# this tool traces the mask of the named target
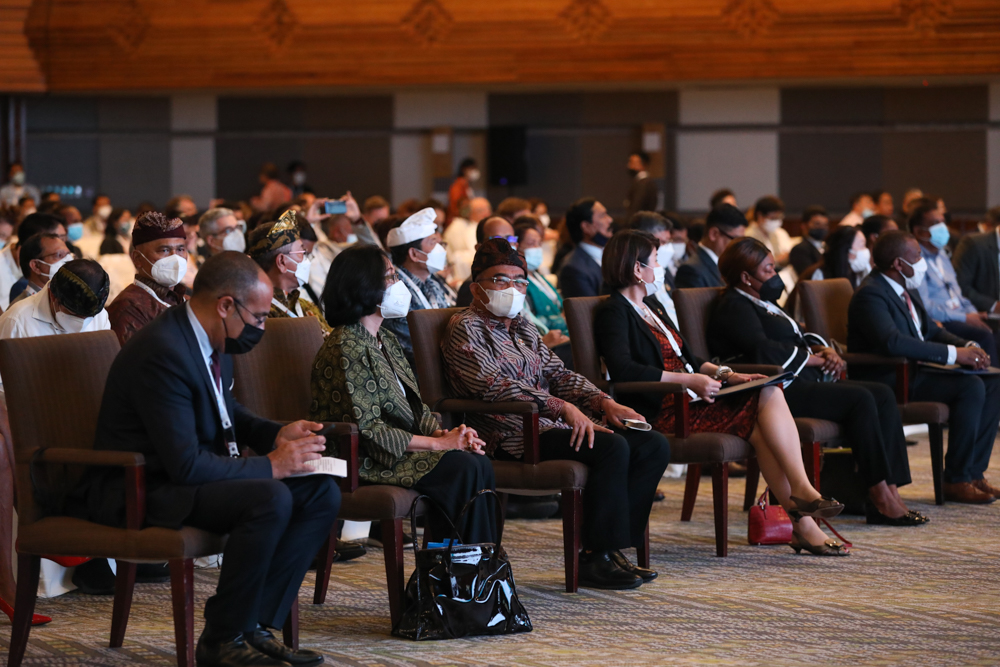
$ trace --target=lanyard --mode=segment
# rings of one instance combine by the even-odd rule
[[[938,255],[933,261],[927,264],[934,269],[936,274],[940,277],[949,295],[949,299],[955,303],[955,308],[959,307],[961,294],[955,290],[953,285],[947,278],[944,273],[943,260],[940,251]]]
[[[289,309],[278,301],[277,299],[272,297],[272,304],[285,313],[290,317],[294,318],[301,317],[301,312],[294,312]],[[296,307],[297,311],[300,311],[301,308],[297,302]]]
[[[165,306],[169,308],[171,305],[162,300],[150,287],[144,284],[138,280],[135,280],[134,285],[144,290],[152,296],[156,301]]]
[[[678,359],[682,361],[684,367],[688,373],[694,373],[693,368],[688,364],[683,355],[680,347],[673,332],[644,304],[641,307],[630,301],[629,302],[637,312],[643,320],[658,327],[665,336]]]
[[[217,384],[211,366],[211,359],[208,360],[208,369],[211,383],[216,399],[216,404],[222,426],[224,431],[228,452],[231,457],[235,458],[239,457],[239,450],[236,441],[235,431],[229,415],[221,385],[221,359],[220,362],[220,380]]]
[[[805,339],[797,322],[786,313],[775,305],[752,296],[737,287],[736,291],[748,299],[752,302],[768,311],[771,315],[783,317],[791,324],[795,332],[800,339]]]
[[[401,279],[405,282],[410,290],[415,294],[422,305],[422,309],[431,309],[432,307],[430,303],[426,297],[416,284],[406,275],[405,271],[399,271],[398,274]]]

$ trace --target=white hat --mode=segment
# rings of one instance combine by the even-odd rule
[[[405,245],[430,236],[437,232],[436,217],[435,209],[428,207],[417,212],[410,216],[397,227],[389,231],[387,238],[388,246],[393,247]]]

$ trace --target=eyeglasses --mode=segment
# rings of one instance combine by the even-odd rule
[[[496,275],[491,278],[483,279],[486,281],[491,281],[501,289],[507,289],[512,286],[516,288],[520,291],[526,291],[529,282],[523,278],[511,278],[502,274],[500,275]]]
[[[394,284],[400,280],[399,274],[394,271],[393,272],[385,274],[386,286],[390,286]]]
[[[244,234],[246,233],[246,224],[243,222],[239,222],[236,226],[227,228],[219,231],[216,235],[228,235],[232,233],[237,232]]]
[[[256,328],[261,329],[264,327],[268,314],[256,314],[251,311],[238,300],[234,296],[233,299],[235,306],[236,304],[238,310],[241,309],[245,310],[249,313],[253,319],[253,324]],[[244,320],[242,314],[240,314],[240,319],[246,324],[251,324]]]
[[[501,239],[505,240],[515,249],[517,249],[518,243],[518,236],[502,236],[498,235],[496,236],[492,236],[487,240],[497,239]]]
[[[730,234],[726,232],[720,227],[718,228],[717,228],[720,234],[731,240],[735,240],[742,237],[730,235]]]

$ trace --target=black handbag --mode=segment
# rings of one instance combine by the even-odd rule
[[[452,541],[445,547],[419,549],[414,539],[416,567],[406,587],[402,616],[391,632],[395,636],[415,640],[449,639],[470,636],[509,634],[532,631],[531,622],[517,595],[513,574],[506,554],[500,543],[460,544],[454,539],[460,537],[456,528],[473,502],[488,494],[492,496],[499,526],[502,518],[499,500],[491,489],[479,491],[465,506],[454,523],[431,498],[422,495],[414,500],[410,514],[411,528],[415,537],[415,519],[418,503],[424,501],[447,518],[452,527]]]

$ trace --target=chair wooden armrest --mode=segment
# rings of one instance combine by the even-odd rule
[[[323,426],[319,433],[327,438],[329,444],[335,441],[338,457],[344,459],[347,464],[347,476],[339,479],[339,483],[342,493],[351,493],[358,489],[360,482],[359,472],[360,468],[358,431],[357,424],[341,422],[322,422]]]
[[[523,423],[524,445],[523,459],[525,463],[533,465],[540,464],[539,439],[539,415],[537,405],[526,401],[512,401],[492,402],[470,399],[446,398],[440,400],[433,406],[433,410],[439,412],[485,414],[518,414],[522,416]]]
[[[671,394],[675,396],[674,402],[675,418],[675,437],[686,438],[690,436],[690,411],[689,406],[690,398],[685,388],[678,383],[656,382],[620,382],[611,384],[608,392],[614,399],[616,395],[625,394],[649,393],[662,394]]]
[[[905,405],[908,401],[909,361],[904,357],[891,357],[874,354],[844,352],[841,356],[849,366],[895,366],[896,376],[896,388],[897,402],[901,405]]]

